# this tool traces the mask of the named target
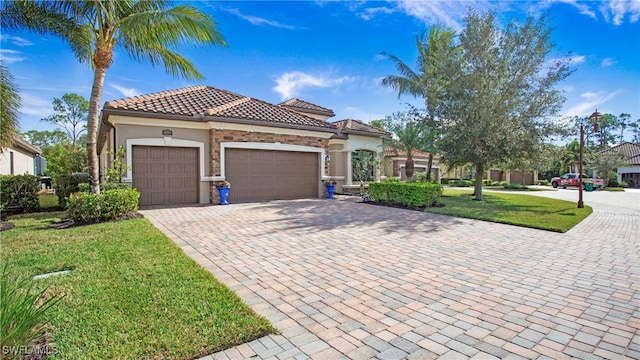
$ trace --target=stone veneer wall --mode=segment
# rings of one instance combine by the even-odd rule
[[[235,130],[218,130],[212,129],[210,132],[210,162],[211,176],[221,176],[221,155],[220,144],[224,142],[248,142],[271,143],[278,142],[282,144],[306,146],[320,148],[324,148],[328,155],[328,145],[329,139],[314,137],[309,137],[294,135],[275,134],[269,133],[241,131]],[[218,192],[214,183],[212,182],[210,188],[210,196],[212,204],[217,204],[219,200]],[[329,169],[326,162],[324,168],[325,174],[329,174]]]

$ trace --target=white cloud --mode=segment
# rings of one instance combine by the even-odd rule
[[[583,63],[586,59],[587,58],[583,55],[574,55],[569,58],[569,64],[572,65],[577,65]]]
[[[21,56],[22,52],[14,50],[4,49],[0,49],[0,58],[4,63],[9,64],[21,61],[26,59],[22,54]]]
[[[611,22],[616,25],[621,25],[624,21],[625,18],[628,14],[630,23],[636,23],[640,18],[640,2],[636,0],[628,1],[630,0],[612,0],[601,3],[600,10],[606,21]]]
[[[22,105],[20,109],[20,112],[25,115],[37,116],[42,118],[50,115],[53,113],[53,109],[51,100],[47,100],[43,99],[31,94],[27,93],[21,93],[20,96]]]
[[[123,96],[128,97],[132,97],[140,95],[140,91],[134,88],[128,88],[115,84],[111,83],[110,86],[120,92]]]
[[[484,0],[476,1],[427,1],[401,0],[396,3],[397,8],[409,15],[417,18],[428,24],[434,24],[441,23],[454,30],[459,31],[463,29],[463,18],[467,15],[469,6],[481,12],[491,10],[504,9],[510,5],[504,2],[492,2]]]
[[[17,46],[30,46],[34,44],[30,41],[21,37],[17,36],[8,35],[2,34],[4,35],[0,35],[0,41],[7,42]]]
[[[273,89],[280,94],[281,98],[285,100],[296,96],[302,88],[317,87],[325,88],[337,86],[347,81],[353,80],[351,77],[345,76],[338,78],[334,78],[323,76],[315,76],[299,71],[295,71],[291,72],[287,72],[281,75],[275,80],[277,84]]]
[[[612,66],[616,63],[615,59],[611,58],[604,58],[601,62],[601,67],[605,68],[608,67]]]
[[[579,95],[586,100],[568,109],[563,111],[563,115],[568,116],[585,116],[591,114],[595,108],[604,103],[612,99],[623,91],[620,89],[610,93],[594,92],[585,92]]]
[[[227,12],[237,16],[240,18],[245,20],[254,25],[261,26],[266,25],[289,30],[293,30],[297,28],[297,27],[290,25],[284,24],[277,21],[267,19],[251,15],[247,15],[242,13],[238,9],[234,8],[222,9]]]
[[[371,8],[367,8],[362,11],[359,15],[363,20],[369,20],[371,19],[378,14],[390,14],[394,12],[395,12],[395,10],[390,8],[384,7],[375,7]]]

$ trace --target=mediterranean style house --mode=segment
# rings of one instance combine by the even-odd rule
[[[628,142],[623,143],[604,150],[599,153],[606,154],[618,152],[623,156],[627,163],[623,166],[618,167],[616,170],[618,182],[625,181],[629,187],[634,188],[640,187],[640,144]]]
[[[140,205],[159,205],[193,203],[205,204],[218,202],[217,184],[221,181],[230,181],[232,189],[229,195],[229,203],[321,197],[324,191],[323,181],[332,180],[337,182],[337,192],[343,192],[354,186],[352,157],[359,152],[365,150],[380,160],[382,153],[382,141],[389,133],[352,119],[330,122],[326,121],[335,115],[332,110],[297,99],[291,99],[277,105],[217,88],[201,85],[106,102],[102,110],[98,136],[98,147],[101,176],[105,175],[112,162],[112,153],[123,147],[125,151],[123,162],[126,175],[123,179],[141,192]],[[376,172],[371,180],[379,179],[380,174]]]

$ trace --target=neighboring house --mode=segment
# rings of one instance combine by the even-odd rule
[[[627,142],[623,143],[604,150],[599,153],[604,154],[618,152],[622,154],[626,160],[628,164],[617,168],[617,181],[619,182],[623,181],[627,183],[629,187],[640,187],[640,144]]]
[[[385,146],[384,151],[385,165],[384,167],[388,174],[402,180],[406,180],[406,168],[405,168],[407,157],[406,151],[400,150],[390,146]],[[428,167],[428,161],[429,153],[422,151],[415,151],[413,155],[414,165],[414,174],[420,172],[426,172]],[[439,158],[440,154],[434,154],[432,164],[431,177],[432,181],[440,182],[441,177]]]
[[[106,102],[102,111],[98,140],[101,176],[105,174],[111,163],[108,151],[122,147],[126,150],[124,164],[127,171],[124,180],[141,192],[140,205],[157,205],[195,203],[205,204],[218,202],[216,182],[225,180],[231,182],[230,203],[320,197],[323,193],[322,180],[344,175],[343,184],[350,184],[349,169],[343,166],[350,159],[349,152],[358,150],[379,151],[383,134],[368,132],[357,132],[325,121],[334,114],[332,110],[293,98],[278,105],[208,86],[201,85]]]
[[[20,137],[15,137],[13,145],[0,151],[0,174],[5,175],[22,175],[26,174],[35,175],[41,175],[43,174],[46,162],[40,156],[41,150]]]

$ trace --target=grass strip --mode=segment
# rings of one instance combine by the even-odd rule
[[[98,358],[157,358],[192,359],[261,337],[275,331],[268,321],[251,310],[235,294],[189,257],[145,218],[58,230],[46,227],[53,221],[64,217],[65,213],[53,212],[22,215],[11,220],[17,227],[2,233],[0,240],[3,256],[9,263],[9,271],[29,278],[38,274],[73,269],[71,273],[35,281],[38,288],[48,287],[47,295],[65,294],[64,298],[48,314],[52,319],[53,331],[51,335],[57,349],[56,358],[69,359]]]
[[[482,201],[474,201],[471,190],[461,190],[445,189],[440,202],[445,206],[441,207],[426,208],[427,212],[454,216],[514,225],[564,233],[570,229],[592,213],[592,207],[586,206],[579,210],[574,202],[547,198],[520,193],[484,192]]]

